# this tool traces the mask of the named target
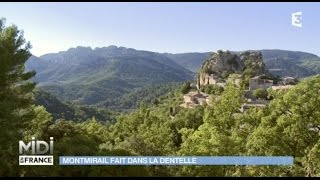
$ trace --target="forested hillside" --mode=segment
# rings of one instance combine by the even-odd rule
[[[119,113],[105,109],[100,109],[83,105],[78,105],[70,103],[67,103],[63,102],[51,94],[40,89],[35,90],[35,104],[41,106],[45,107],[47,111],[51,114],[54,121],[61,119],[66,119],[74,121],[81,121],[79,122],[85,121],[94,117],[99,121],[111,123],[116,121],[116,117]]]
[[[37,73],[34,79],[42,89],[51,93],[64,101],[70,101],[78,104],[99,106],[105,108],[127,110],[136,107],[136,103],[134,99],[142,100],[143,97],[149,102],[151,96],[155,97],[166,93],[168,89],[166,84],[181,82],[192,79],[194,74],[176,63],[162,54],[145,51],[139,51],[134,49],[112,46],[93,49],[82,47],[72,48],[67,51],[53,54],[49,54],[38,57],[31,57],[26,66],[28,70],[35,70]],[[139,92],[143,93],[148,90],[152,91],[154,87],[154,95],[140,96]],[[157,89],[159,85],[163,85],[164,88]],[[131,96],[133,100],[128,102]],[[132,97],[135,93],[136,97]]]

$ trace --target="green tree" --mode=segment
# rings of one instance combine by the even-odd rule
[[[53,122],[52,123],[52,118],[51,114],[47,112],[45,108],[42,106],[34,106],[35,117],[30,121],[28,121],[28,125],[26,129],[24,131],[24,138],[26,141],[30,141],[32,137],[35,137],[37,139],[41,139],[45,137],[49,127]]]
[[[212,106],[207,106],[204,113],[204,122],[197,130],[193,129],[182,128],[180,132],[182,135],[182,144],[179,153],[181,155],[197,155],[216,156],[221,155],[240,155],[245,153],[243,146],[244,146],[244,142],[239,139],[234,131],[237,127],[236,119],[236,115],[243,100],[242,98],[243,92],[232,84],[227,84],[226,89],[218,99],[214,101]],[[235,167],[211,166],[205,166],[201,167],[184,167],[179,173],[180,175],[195,176],[221,176],[230,175],[233,171]]]
[[[292,167],[273,168],[271,167],[250,169],[252,175],[263,175],[272,176],[276,175],[293,176],[314,176],[319,175],[319,152],[319,140],[320,108],[319,110],[320,102],[319,90],[320,88],[320,75],[319,75],[306,79],[299,84],[282,95],[278,94],[270,104],[266,113],[262,118],[259,125],[248,138],[246,146],[250,155],[276,155],[293,156],[295,160]]]
[[[186,82],[186,84],[185,82],[181,88],[181,93],[185,94],[189,92],[191,88],[190,86],[190,82]]]
[[[259,99],[267,99],[268,97],[268,93],[265,89],[259,88],[253,91],[253,96],[254,96]]]
[[[208,93],[206,94],[221,95],[224,90],[224,88],[220,86],[215,84],[210,84],[212,85],[207,85],[201,86],[200,90],[203,92]]]
[[[15,25],[5,26],[5,19],[0,19],[0,97],[0,145],[1,143],[0,150],[0,176],[18,176],[20,167],[18,165],[17,154],[18,156],[18,141],[22,139],[23,135],[22,133],[27,125],[28,121],[34,117],[33,107],[31,106],[33,102],[33,95],[32,91],[36,84],[29,81],[35,74],[35,72],[25,72],[25,63],[31,55],[29,51],[31,45],[25,41],[23,34]]]
[[[231,72],[225,71],[223,71],[221,76],[223,79],[227,79],[230,73]]]
[[[147,169],[145,167],[133,166],[66,166],[60,166],[58,162],[59,161],[58,157],[62,155],[66,156],[70,155],[75,156],[85,155],[92,156],[103,156],[107,155],[112,156],[130,156],[134,155],[127,150],[121,149],[115,149],[109,150],[100,144],[106,139],[105,133],[108,132],[106,126],[92,118],[91,119],[81,123],[71,122],[73,121],[59,120],[42,129],[46,129],[46,133],[41,139],[47,139],[52,135],[54,138],[54,166],[26,166],[22,172],[22,176],[144,176],[148,175]]]

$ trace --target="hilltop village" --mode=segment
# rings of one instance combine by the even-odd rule
[[[245,103],[238,109],[242,112],[253,107],[263,107],[267,106],[270,100],[267,93],[269,89],[276,90],[285,90],[293,87],[298,82],[296,78],[290,77],[274,78],[265,68],[262,58],[261,53],[257,52],[247,52],[239,54],[233,54],[229,52],[225,52],[219,51],[218,53],[214,53],[209,59],[205,61],[195,79],[194,83],[191,83],[190,91],[182,96],[184,101],[179,107],[188,108],[192,108],[203,105],[211,105],[213,97],[217,98],[219,97],[217,91],[223,91],[228,82],[245,89],[245,93],[244,95]],[[215,97],[210,93],[205,92],[206,88],[214,89]]]

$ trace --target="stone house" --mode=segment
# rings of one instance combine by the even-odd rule
[[[201,74],[199,79],[200,83],[200,85],[209,85],[218,83],[220,80],[221,79],[217,76],[213,74]]]
[[[286,90],[291,88],[295,86],[293,85],[279,85],[275,86],[272,86],[272,89],[275,90]]]
[[[270,101],[264,100],[253,100],[249,99],[246,103],[242,104],[241,109],[240,107],[240,112],[244,112],[244,111],[249,109],[252,108],[263,108],[267,106],[269,102]]]
[[[283,84],[286,85],[295,85],[296,83],[296,79],[292,77],[284,77],[282,81]]]
[[[253,91],[260,88],[263,89],[267,89],[271,87],[272,87],[273,83],[273,80],[271,80],[263,78],[263,76],[258,76],[251,78],[249,81],[249,91]]]
[[[210,96],[208,94],[198,91],[191,91],[183,96],[184,102],[184,103],[180,105],[181,107],[190,108],[194,108],[195,106],[202,105],[210,104]]]

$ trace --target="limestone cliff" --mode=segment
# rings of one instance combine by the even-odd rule
[[[265,68],[265,64],[263,62],[262,56],[261,52],[256,52],[248,51],[240,53],[232,53],[229,51],[219,51],[212,54],[208,59],[204,61],[199,72],[197,76],[197,84],[200,85],[209,84],[213,84],[224,81],[228,78],[229,75],[234,73],[252,77],[263,74],[269,74]]]

